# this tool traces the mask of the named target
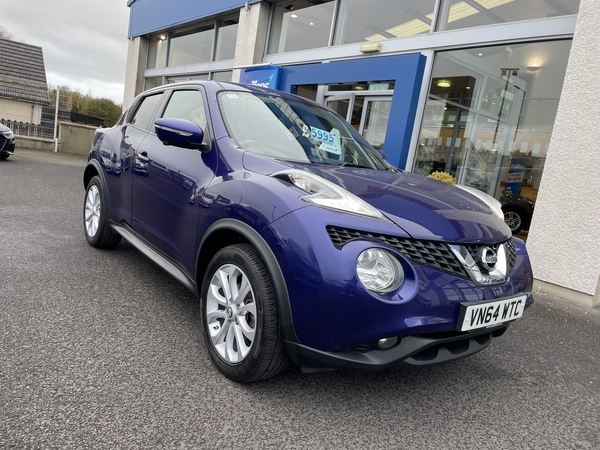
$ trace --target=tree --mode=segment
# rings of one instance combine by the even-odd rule
[[[116,122],[120,116],[122,111],[122,107],[111,100],[106,98],[90,98],[82,108],[80,112],[96,117],[104,119],[106,127],[112,127]]]
[[[0,26],[0,39],[11,40],[12,38],[12,36],[4,27]]]
[[[59,108],[76,112],[103,119],[107,127],[113,126],[121,115],[122,110],[122,106],[117,104],[111,100],[106,98],[95,98],[89,93],[85,95],[76,90],[73,90],[67,86],[59,86],[60,95]],[[53,87],[49,90],[50,104],[55,106],[56,92],[56,87]]]

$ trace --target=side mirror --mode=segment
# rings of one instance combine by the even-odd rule
[[[207,145],[203,143],[204,133],[201,127],[194,122],[185,119],[169,118],[161,118],[156,120],[154,124],[157,136],[162,141],[164,145],[171,145],[184,148],[195,149],[206,151]]]

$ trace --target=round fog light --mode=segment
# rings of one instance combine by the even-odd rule
[[[389,337],[391,338],[386,338],[380,339],[377,343],[377,347],[380,349],[385,350],[390,348],[394,346],[398,342],[398,338],[396,337]]]
[[[387,252],[376,248],[371,248],[362,252],[357,259],[356,264],[356,268],[357,274],[360,280],[367,289],[377,293],[383,293],[390,292],[398,288],[404,279],[404,272],[401,265],[397,259]]]

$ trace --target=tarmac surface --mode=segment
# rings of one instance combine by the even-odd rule
[[[114,250],[100,251],[87,245],[82,226],[84,158],[18,149],[16,154],[0,164],[0,449],[127,449],[148,448],[187,449],[600,449],[600,310],[584,308],[546,296],[536,296],[536,303],[486,350],[466,360],[416,372],[386,372],[371,374],[336,372],[305,374],[294,368],[268,381],[242,386],[226,379],[212,366],[200,332],[198,299],[125,241]]]

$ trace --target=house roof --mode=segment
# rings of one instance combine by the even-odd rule
[[[0,97],[41,104],[49,104],[48,89],[42,48],[24,43],[2,39],[0,39]]]

